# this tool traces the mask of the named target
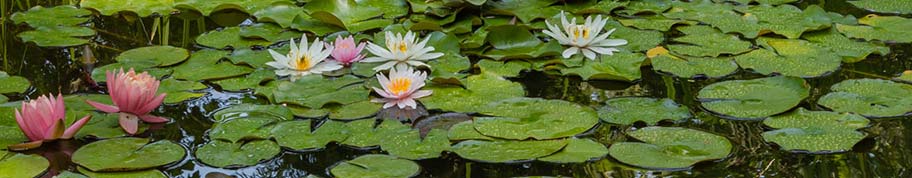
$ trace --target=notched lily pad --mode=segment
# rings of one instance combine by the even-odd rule
[[[495,74],[488,73],[484,73],[467,77],[464,83],[465,87],[432,84],[424,88],[433,91],[433,95],[420,99],[427,109],[439,109],[447,111],[462,112],[477,112],[489,103],[505,99],[524,96],[525,92],[521,84],[507,80]]]
[[[292,150],[304,150],[321,149],[331,142],[341,142],[345,140],[349,137],[349,127],[344,123],[336,121],[328,120],[323,123],[315,130],[311,132],[311,120],[295,120],[280,123],[273,128],[271,132],[272,136],[280,146],[286,147]]]
[[[716,57],[722,54],[738,54],[750,51],[752,45],[750,42],[740,40],[737,36],[729,34],[725,34],[713,27],[700,25],[702,26],[684,26],[676,28],[679,31],[683,32],[685,36],[674,38],[673,41],[687,44],[674,44],[668,45],[668,48],[675,53],[691,56],[697,56]]]
[[[50,164],[47,159],[39,155],[29,155],[4,151],[0,151],[0,171],[0,175],[7,177],[36,177],[44,173]]]
[[[19,76],[9,76],[6,72],[0,71],[0,81],[3,85],[0,88],[0,94],[9,93],[21,93],[26,91],[30,85],[30,82],[26,78]]]
[[[859,8],[865,9],[870,11],[883,13],[902,14],[908,14],[912,13],[912,2],[908,1],[900,0],[857,0],[855,1],[847,1],[850,3]]]
[[[732,146],[729,140],[721,136],[701,131],[691,129],[675,127],[648,127],[626,133],[631,137],[644,142],[623,142],[613,144],[609,149],[609,155],[621,162],[639,167],[650,169],[685,169],[698,162],[725,158],[731,153]]]
[[[640,67],[646,58],[646,56],[641,53],[616,53],[610,56],[604,55],[599,56],[597,60],[584,60],[581,67],[564,67],[559,69],[563,75],[576,75],[580,76],[585,80],[613,80],[626,81],[628,82],[640,79],[641,75]]]
[[[853,38],[859,38],[867,40],[876,40],[889,42],[906,43],[912,42],[912,31],[907,29],[912,29],[912,19],[905,18],[897,16],[880,16],[872,14],[861,18],[857,20],[860,25],[850,25],[836,24],[836,29],[847,36]]]
[[[147,169],[169,164],[183,159],[185,155],[185,149],[181,146],[170,141],[163,140],[150,143],[150,139],[138,138],[116,138],[91,143],[82,147],[73,153],[73,162],[93,171],[126,171]]]
[[[196,150],[195,155],[200,161],[208,165],[223,168],[243,167],[255,165],[265,160],[271,159],[280,153],[281,149],[276,143],[270,140],[258,140],[246,142],[235,142],[235,143],[217,140],[213,140],[203,145]]]
[[[762,37],[757,40],[757,43],[763,45],[765,49],[760,49],[741,55],[735,57],[736,62],[743,68],[752,70],[761,74],[768,75],[776,73],[788,76],[792,76],[806,78],[813,78],[827,75],[838,69],[841,64],[842,58],[828,49],[807,41],[794,39],[781,39]]]
[[[598,118],[596,113],[592,108],[561,100],[551,100],[536,98],[513,98],[491,103],[483,108],[480,113],[499,117],[476,117],[474,120],[475,129],[484,135],[499,138],[522,140],[532,138],[541,140],[568,137],[582,133],[594,127],[598,122]]]
[[[274,93],[276,102],[285,103],[290,103],[314,109],[322,108],[327,103],[349,104],[368,100],[369,90],[360,84],[364,81],[354,76],[348,75],[337,78],[327,78],[317,75],[309,75],[295,81],[296,82],[281,81],[278,85]]]
[[[416,176],[420,170],[420,166],[416,163],[412,161],[397,158],[392,156],[386,155],[371,154],[360,156],[352,160],[340,162],[328,171],[335,177],[399,177],[403,178]]]
[[[606,100],[605,105],[598,110],[598,114],[602,121],[617,124],[629,125],[639,121],[643,121],[649,125],[654,125],[663,120],[669,120],[676,121],[692,117],[687,107],[682,106],[667,98],[658,99],[654,98],[638,97],[620,97]]]
[[[811,111],[800,108],[795,111],[785,114],[772,117],[768,119],[764,120],[763,124],[779,130],[767,131],[762,134],[763,138],[767,141],[776,143],[784,150],[800,152],[825,153],[841,152],[851,150],[854,145],[865,138],[865,134],[855,130],[868,126],[869,120],[857,114],[829,112],[830,111]]]
[[[851,39],[839,33],[835,28],[831,28],[831,30],[821,31],[806,34],[801,37],[806,39],[810,42],[829,49],[834,53],[842,57],[842,61],[848,63],[854,63],[866,59],[869,54],[876,54],[885,55],[890,53],[890,48],[885,46],[881,43],[877,42],[862,42]]]
[[[168,66],[176,64],[184,61],[189,57],[189,53],[186,49],[170,46],[150,46],[148,47],[143,47],[131,49],[122,53],[116,57],[116,60],[121,63],[131,63],[147,61],[151,61],[153,64],[153,66]]]
[[[875,118],[905,116],[912,114],[912,97],[912,85],[877,79],[851,79],[840,82],[830,87],[830,92],[819,99],[818,104],[837,112],[849,112],[856,113],[871,118]]]
[[[775,77],[763,78],[748,80],[735,80],[716,83],[707,86],[700,90],[697,97],[703,108],[716,114],[720,114],[731,119],[756,120],[787,111],[796,106],[805,98],[809,97],[809,86],[803,79],[792,77],[779,76]]]
[[[432,129],[427,135],[422,137],[418,130],[414,129],[402,129],[386,134],[390,137],[384,139],[384,141],[380,144],[382,149],[390,153],[390,155],[396,156],[402,158],[416,160],[434,158],[439,157],[443,151],[449,150],[451,146],[445,130],[437,129]]]
[[[579,163],[593,160],[601,158],[608,154],[608,149],[602,144],[595,141],[591,139],[580,139],[574,138],[569,140],[568,144],[560,151],[552,155],[540,158],[537,160],[556,163]]]
[[[657,56],[651,57],[651,62],[654,70],[660,72],[669,73],[675,76],[685,78],[704,78],[702,77],[717,78],[727,76],[734,73],[738,70],[738,66],[732,58],[728,57],[692,57],[676,56],[668,53],[668,51],[661,47],[657,47],[647,53],[657,52]]]
[[[526,141],[506,140],[491,141],[471,140],[463,141],[453,146],[452,150],[460,156],[467,159],[484,162],[502,163],[527,161],[550,155],[560,150],[569,143],[567,139],[560,139],[556,140],[543,140],[539,141],[535,140]]]

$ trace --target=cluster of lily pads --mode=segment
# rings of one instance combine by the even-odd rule
[[[906,116],[912,113],[911,71],[893,79],[850,79],[832,86],[815,104],[829,110],[817,111],[797,107],[808,99],[811,89],[805,80],[825,76],[839,69],[842,64],[860,62],[872,54],[885,55],[891,52],[883,43],[912,43],[912,18],[872,14],[859,18],[826,11],[814,4],[802,9],[790,4],[798,0],[695,0],[690,2],[667,0],[618,1],[609,0],[447,1],[401,0],[356,1],[314,0],[303,2],[284,0],[157,1],[149,0],[83,0],[78,6],[35,7],[10,17],[17,23],[26,23],[35,30],[19,33],[21,40],[46,47],[66,47],[91,43],[95,32],[86,25],[94,14],[148,17],[197,12],[205,16],[229,8],[252,14],[256,22],[207,32],[194,39],[201,49],[192,51],[167,45],[135,48],[120,53],[112,63],[93,69],[92,79],[105,83],[108,95],[82,94],[10,102],[0,94],[0,145],[14,150],[32,148],[56,139],[93,137],[98,140],[73,151],[71,158],[85,176],[116,176],[165,177],[156,168],[178,162],[189,153],[206,165],[223,168],[249,167],[273,158],[283,152],[310,152],[335,144],[356,149],[379,149],[389,155],[366,155],[337,164],[328,171],[337,178],[376,175],[383,177],[407,177],[416,175],[421,168],[413,160],[439,158],[447,151],[469,160],[494,163],[537,161],[576,164],[609,156],[620,162],[645,169],[686,169],[701,161],[724,159],[732,152],[732,143],[724,136],[689,128],[656,126],[659,121],[692,119],[692,111],[668,98],[629,97],[611,98],[597,108],[562,100],[527,97],[522,85],[510,80],[532,70],[555,75],[578,76],[585,80],[613,80],[635,82],[641,78],[640,67],[650,65],[657,72],[681,78],[724,78],[742,69],[769,77],[718,82],[702,88],[696,96],[701,110],[730,120],[760,120],[770,128],[761,137],[787,151],[814,153],[846,152],[868,135],[860,131],[874,118]],[[129,137],[139,133],[154,131],[149,124],[177,120],[150,115],[163,103],[166,107],[205,96],[207,89],[253,93],[269,102],[265,104],[243,103],[213,111],[204,144],[188,149],[171,141]],[[624,131],[631,141],[605,144],[586,136],[601,123],[627,126],[641,121],[649,126]],[[858,0],[850,3],[875,12],[911,14],[910,2],[892,6],[888,0]],[[0,165],[34,165],[47,168],[48,162],[39,156],[11,152],[0,160]],[[29,88],[28,80],[0,72],[0,93],[23,93]],[[37,176],[45,169],[34,168],[17,172],[24,177]],[[22,166],[0,166],[0,172],[18,169]],[[486,15],[471,14],[480,8]],[[676,32],[666,41],[665,32]]]

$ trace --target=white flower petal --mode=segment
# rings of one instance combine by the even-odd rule
[[[589,49],[597,53],[602,54],[609,55],[613,55],[613,52],[619,51],[618,49],[612,48],[596,47],[592,46],[594,47],[589,47]]]
[[[575,47],[571,47],[562,52],[562,57],[565,58],[569,58],[574,55],[578,53],[579,52],[579,48],[574,46]]]
[[[376,71],[386,70],[391,68],[399,62],[397,61],[389,61],[381,65],[374,67],[373,70]]]
[[[596,58],[596,54],[592,51],[591,50],[586,48],[581,48],[583,49],[580,49],[585,57],[591,60],[594,60]]]

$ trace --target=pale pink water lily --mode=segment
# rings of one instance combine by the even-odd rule
[[[51,95],[41,96],[34,100],[23,102],[21,108],[15,111],[15,117],[19,127],[28,139],[32,142],[37,142],[49,141],[59,139],[71,139],[90,119],[92,115],[88,115],[75,122],[67,128],[65,120],[66,118],[64,101],[62,96],[58,94],[57,98]]]
[[[320,41],[319,38],[315,39],[308,48],[308,44],[306,35],[302,35],[302,39],[299,45],[295,43],[294,39],[290,40],[291,48],[287,55],[283,55],[271,49],[268,50],[274,60],[266,63],[268,65],[278,69],[274,72],[280,76],[290,76],[290,80],[294,81],[302,76],[313,74],[319,74],[340,69],[343,67],[338,63],[334,61],[323,61],[330,56],[333,50],[333,46],[328,46],[324,49],[324,42]]]
[[[376,71],[391,69],[395,66],[429,66],[424,62],[426,61],[438,58],[444,55],[444,53],[434,53],[435,48],[427,45],[429,37],[427,37],[419,42],[416,32],[408,31],[404,37],[401,33],[394,34],[388,31],[385,34],[385,40],[386,48],[380,46],[370,42],[367,47],[368,51],[376,57],[369,57],[363,60],[363,62],[386,62],[372,69]]]
[[[331,54],[332,58],[344,66],[348,66],[355,62],[362,60],[365,56],[361,53],[367,43],[365,42],[361,42],[356,46],[353,36],[351,35],[345,38],[337,37],[333,45],[334,47]]]
[[[556,25],[552,24],[546,20],[546,25],[548,29],[543,31],[543,33],[557,40],[560,44],[571,47],[562,52],[563,58],[568,58],[581,52],[587,58],[593,60],[597,57],[597,54],[610,55],[620,50],[611,47],[625,45],[629,42],[623,39],[610,39],[608,38],[615,29],[611,29],[604,33],[602,33],[604,27],[609,19],[598,15],[594,19],[590,16],[586,18],[584,24],[576,24],[576,17],[569,22],[563,12],[560,13],[561,22],[564,32]]]
[[[150,123],[161,123],[168,122],[169,119],[148,114],[153,110],[159,107],[167,94],[156,95],[160,84],[160,82],[152,76],[145,72],[137,74],[132,68],[126,73],[122,68],[118,71],[106,71],[106,81],[108,92],[113,102],[114,106],[100,103],[88,100],[86,102],[99,110],[109,113],[119,113],[119,125],[129,134],[134,134],[138,131],[139,120]]]
[[[394,106],[398,106],[400,109],[408,107],[412,109],[418,108],[415,99],[431,95],[433,91],[427,90],[417,90],[425,85],[425,81],[427,77],[426,73],[422,71],[416,71],[406,65],[399,65],[389,70],[389,77],[385,76],[381,74],[377,74],[377,78],[383,89],[372,87],[374,91],[384,98],[377,98],[372,100],[372,102],[385,103],[383,108],[388,108]]]

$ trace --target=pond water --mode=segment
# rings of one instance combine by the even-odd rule
[[[416,177],[514,177],[537,176],[575,177],[912,177],[912,117],[871,118],[868,126],[859,130],[867,135],[848,151],[829,154],[820,154],[784,151],[779,145],[766,141],[762,134],[774,129],[760,121],[727,119],[706,111],[697,98],[697,93],[706,86],[724,81],[763,78],[767,76],[741,68],[733,74],[717,78],[699,77],[695,79],[675,77],[665,72],[657,72],[652,65],[643,64],[639,69],[638,81],[584,79],[580,77],[542,69],[524,70],[516,77],[506,77],[511,81],[521,84],[527,97],[562,100],[597,109],[605,105],[605,101],[612,98],[636,96],[671,99],[687,108],[694,117],[675,121],[663,120],[656,125],[663,127],[684,127],[723,136],[730,141],[732,148],[728,157],[716,160],[704,161],[683,169],[650,170],[624,163],[609,155],[581,163],[552,163],[541,161],[499,163],[468,160],[451,151],[444,152],[439,157],[414,161],[422,168]],[[94,86],[90,80],[94,69],[118,62],[114,59],[123,52],[135,48],[165,44],[186,49],[192,52],[213,48],[197,43],[197,37],[208,32],[232,26],[257,24],[257,18],[235,7],[224,8],[205,16],[191,10],[183,10],[166,17],[125,15],[92,15],[87,23],[96,33],[88,44],[68,47],[42,47],[22,39],[15,34],[35,29],[27,24],[15,24],[7,17],[37,5],[48,7],[72,4],[77,2],[50,0],[4,0],[2,8],[4,19],[2,30],[2,71],[28,79],[32,86],[26,92],[5,94],[12,101],[33,99],[48,93],[79,94],[107,94],[104,85]],[[330,169],[340,163],[370,154],[389,154],[381,148],[359,149],[334,142],[321,149],[310,151],[291,151],[285,149],[275,157],[251,166],[224,168],[208,165],[196,158],[195,151],[211,140],[206,134],[217,124],[213,112],[243,103],[269,105],[271,98],[249,89],[238,91],[225,90],[216,80],[200,80],[207,88],[194,91],[202,97],[162,106],[152,113],[174,120],[165,124],[154,124],[136,136],[156,140],[170,140],[186,149],[186,157],[179,161],[157,168],[169,177],[303,177],[308,176],[333,177]],[[908,43],[887,43],[890,51],[887,55],[872,54],[860,62],[843,64],[837,69],[821,77],[805,78],[810,87],[809,95],[796,106],[812,110],[830,110],[817,104],[819,99],[828,93],[833,85],[849,79],[871,78],[889,80],[912,68],[912,45]],[[50,160],[49,170],[39,177],[51,177],[63,171],[78,172],[80,166],[72,162],[69,153],[100,139],[88,137],[45,143],[42,147],[20,153],[42,155]],[[626,133],[649,126],[643,122],[626,125],[601,122],[592,129],[575,137],[593,139],[607,148],[616,142],[637,141]],[[789,3],[802,9],[815,4],[830,12],[863,17],[871,12],[855,7],[843,0],[829,1],[805,0]],[[463,5],[457,21],[467,17],[496,17],[477,6]],[[490,59],[477,48],[464,48],[462,54],[474,63]],[[670,39],[683,35],[673,29],[663,32],[661,46],[678,44]],[[620,13],[622,7],[611,13],[613,18],[636,18],[650,16],[650,12],[629,15]],[[371,40],[380,29],[362,31],[358,39]],[[462,74],[481,75],[477,68],[463,68]],[[742,35],[740,39],[752,41],[752,50],[762,50],[758,42]],[[429,116],[436,116],[447,112],[431,109]],[[286,45],[281,43],[275,45],[254,47],[254,50]],[[768,38],[786,38],[775,34],[764,34]],[[319,122],[323,119],[296,117]],[[85,62],[90,54],[96,62]],[[512,18],[513,23],[522,23],[522,19]],[[468,30],[477,29],[484,25],[476,24]],[[674,27],[688,26],[682,22]],[[642,3],[666,2],[655,0]],[[538,35],[540,30],[530,30]],[[646,53],[644,49],[634,53]]]

